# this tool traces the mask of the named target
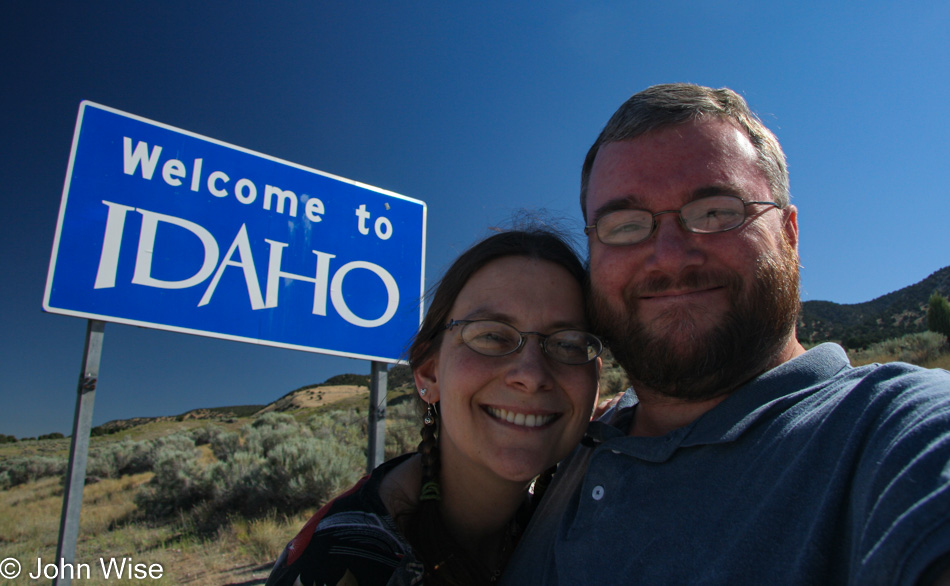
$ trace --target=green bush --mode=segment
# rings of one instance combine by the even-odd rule
[[[64,476],[67,465],[66,459],[41,456],[22,456],[8,459],[0,462],[0,489],[6,489],[51,476]]]
[[[269,412],[254,420],[249,426],[245,426],[245,450],[265,456],[279,444],[293,440],[298,434],[305,433],[308,437],[311,431],[301,427],[291,415],[278,412]]]
[[[156,443],[143,441],[137,442],[126,438],[121,441],[108,444],[90,451],[89,463],[87,467],[87,476],[93,476],[115,478],[125,475],[142,473],[153,469],[155,462]]]
[[[620,367],[603,370],[600,379],[600,394],[605,397],[615,395],[624,391],[630,386],[627,376]]]
[[[214,439],[224,433],[225,433],[225,430],[215,425],[208,423],[201,427],[193,429],[189,432],[189,436],[194,442],[196,446],[206,445],[211,443]]]
[[[939,357],[945,350],[948,338],[942,334],[929,331],[906,335],[899,338],[895,338],[872,344],[865,349],[849,351],[849,356],[853,364],[866,364],[872,362],[880,362],[901,361],[919,365]]]
[[[191,438],[170,436],[157,448],[154,478],[139,491],[135,502],[148,518],[160,518],[183,512],[187,513],[202,532],[214,532],[233,512],[250,519],[274,513],[291,514],[323,503],[354,483],[361,475],[365,466],[365,456],[358,443],[346,441],[353,428],[351,416],[339,413],[314,416],[308,424],[300,424],[289,414],[272,412],[264,415],[242,429],[243,439],[234,432],[213,433],[208,441],[219,460],[205,467],[198,465],[198,453]],[[310,425],[320,431],[316,435]]]
[[[64,439],[65,436],[61,433],[57,432],[52,432],[54,433],[44,434],[37,437],[37,440],[45,440]]]
[[[935,292],[934,292],[929,300],[929,305],[927,315],[927,322],[928,330],[941,334],[950,339],[950,303],[947,299]]]
[[[390,459],[401,454],[415,451],[421,439],[420,433],[423,423],[423,411],[418,401],[408,401],[394,406],[388,409],[387,415],[385,441],[385,458]]]
[[[228,432],[226,431],[211,438],[210,443],[211,448],[214,455],[219,461],[227,461],[231,459],[241,446],[240,436],[234,432]]]
[[[204,468],[198,463],[198,453],[192,440],[177,434],[166,438],[161,438],[155,442],[153,477],[139,491],[135,498],[136,506],[149,518],[156,519],[170,516],[181,510],[187,510],[207,498],[207,484],[204,478]]]
[[[312,435],[317,438],[332,440],[342,443],[358,446],[365,444],[367,435],[367,422],[365,418],[357,413],[339,410],[312,415],[306,422],[306,426]]]

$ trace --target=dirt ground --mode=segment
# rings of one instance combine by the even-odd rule
[[[253,565],[237,567],[228,572],[216,576],[210,584],[225,586],[260,586],[264,585],[270,572],[272,567],[272,563],[260,565]]]

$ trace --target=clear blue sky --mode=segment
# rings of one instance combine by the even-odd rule
[[[0,70],[4,81],[0,165],[0,257],[3,335],[0,339],[0,432],[20,437],[71,430],[86,320],[42,313],[40,307],[78,104],[86,99],[273,156],[428,202],[427,277],[431,285],[457,253],[521,208],[546,209],[579,233],[578,182],[583,155],[611,113],[629,95],[657,82],[686,81],[737,89],[776,133],[789,157],[793,201],[799,208],[804,299],[856,304],[917,282],[950,263],[946,172],[950,147],[950,5],[946,2],[640,2],[555,0],[550,2],[181,2],[5,2],[0,5]],[[291,390],[344,372],[369,373],[368,362],[108,324],[93,423],[137,416],[172,415],[200,407],[269,402]]]

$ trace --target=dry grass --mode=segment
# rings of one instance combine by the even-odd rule
[[[944,369],[950,371],[950,353],[947,353],[933,360],[927,362],[921,365],[927,368],[939,368]]]
[[[152,584],[185,584],[197,586],[231,584],[262,584],[271,564],[284,546],[307,520],[309,511],[288,519],[268,518],[251,521],[235,520],[211,539],[200,539],[192,536],[185,524],[149,525],[137,515],[133,499],[136,489],[151,477],[151,472],[117,479],[108,479],[85,486],[76,561],[91,565],[90,579],[81,579],[83,585]],[[58,478],[48,478],[0,492],[0,560],[11,557],[20,561],[24,571],[18,578],[4,583],[14,585],[44,582],[31,580],[27,574],[36,571],[36,559],[41,558],[44,564],[53,562],[56,554],[62,498],[62,489]],[[110,559],[132,558],[132,563],[159,564],[165,571],[161,580],[105,579],[99,567],[99,558]]]

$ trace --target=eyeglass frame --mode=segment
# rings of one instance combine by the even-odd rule
[[[489,322],[498,323],[509,327],[520,335],[520,340],[517,346],[510,351],[502,354],[486,354],[472,347],[459,332],[463,343],[466,347],[480,355],[491,357],[503,357],[520,352],[524,348],[528,335],[538,336],[540,347],[545,356],[561,364],[572,366],[580,366],[594,362],[606,349],[606,345],[600,337],[585,330],[570,328],[558,330],[549,334],[533,331],[520,331],[512,325],[500,320],[492,319],[470,320],[457,320],[453,319],[443,328],[446,332],[456,326],[464,327],[469,324],[479,322]],[[564,362],[548,352],[545,341],[552,336],[568,331],[579,332],[598,342],[599,348],[594,356],[583,362],[575,363]]]
[[[607,246],[629,246],[641,243],[651,238],[656,231],[658,225],[657,216],[672,213],[676,213],[680,224],[685,231],[696,234],[717,234],[727,232],[743,226],[749,217],[747,206],[757,204],[774,206],[775,209],[784,209],[783,205],[773,201],[745,201],[739,196],[728,194],[716,194],[695,199],[685,204],[678,209],[661,210],[655,213],[639,208],[625,208],[610,211],[597,219],[594,224],[584,226],[584,232],[587,237],[593,229],[598,241]],[[689,228],[682,214],[683,209],[700,201],[711,198],[729,198],[740,201],[743,205],[743,215],[741,220],[734,226],[722,230],[708,231],[696,231]],[[645,237],[634,242],[624,243],[612,243],[604,242],[597,227],[603,219],[617,213],[627,211],[641,211],[651,214],[652,225],[650,230]]]

